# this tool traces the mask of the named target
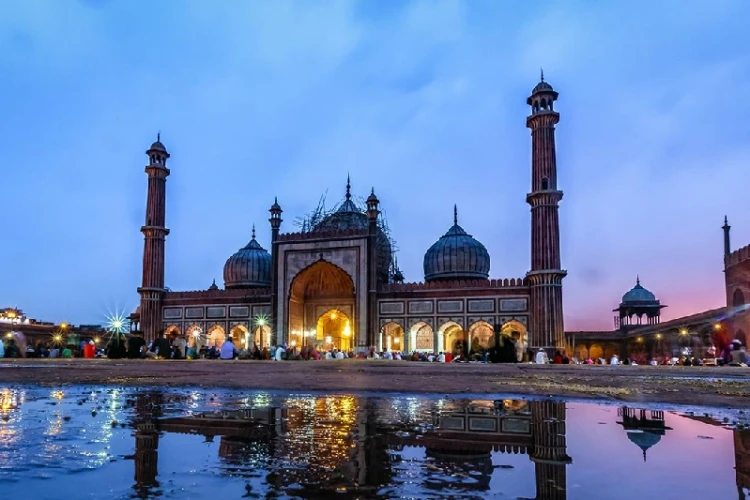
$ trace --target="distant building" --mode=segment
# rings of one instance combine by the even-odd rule
[[[731,252],[730,239],[730,228],[726,216],[722,228],[724,235],[724,274],[726,293],[726,306],[697,313],[661,323],[660,312],[664,307],[652,292],[641,286],[640,278],[636,278],[636,285],[622,297],[621,303],[614,311],[618,313],[614,322],[615,329],[610,331],[590,331],[566,332],[567,341],[579,359],[588,357],[609,359],[613,354],[624,356],[642,356],[648,359],[659,356],[678,356],[688,348],[694,355],[703,356],[712,345],[737,340],[747,346],[747,334],[750,330],[750,315],[747,302],[750,297],[750,245]]]
[[[377,349],[470,352],[494,344],[495,328],[530,347],[553,349],[565,347],[562,301],[562,282],[567,272],[561,268],[558,205],[564,194],[559,190],[554,139],[559,116],[554,107],[559,94],[542,78],[526,101],[531,111],[525,122],[531,133],[531,191],[525,198],[531,209],[531,266],[523,278],[490,279],[490,256],[485,247],[462,228],[455,208],[452,225],[424,254],[424,281],[406,284],[394,255],[395,251],[374,188],[362,204],[353,196],[348,178],[344,197],[333,211],[318,210],[304,219],[300,232],[281,233],[282,209],[276,199],[270,208],[270,253],[258,242],[254,228],[249,242],[228,259],[223,270],[224,289],[213,282],[205,291],[170,291],[165,285],[166,197],[167,161],[171,156],[159,138],[148,148],[148,185],[144,235],[143,269],[140,307],[131,317],[134,329],[143,331],[148,342],[163,334],[185,336],[191,346],[198,338],[204,344],[220,344],[229,335],[238,346],[281,344],[363,351],[374,345]]]
[[[92,340],[99,341],[107,338],[108,333],[101,325],[74,325],[63,322],[57,323],[40,321],[27,317],[21,309],[9,308],[0,309],[0,337],[5,344],[12,340],[28,345],[35,346],[40,342],[58,347],[68,345],[77,347],[81,341],[87,341]]]

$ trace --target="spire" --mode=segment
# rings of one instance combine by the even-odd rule
[[[637,274],[637,281],[636,285],[639,286],[640,286],[640,283],[639,274]]]
[[[350,200],[351,198],[350,187],[351,189],[350,180],[350,176],[351,175],[347,174],[346,194],[346,200]]]
[[[540,68],[540,75],[541,73],[540,80],[542,82],[544,82],[544,75],[543,68]]]
[[[255,240],[256,238],[256,233],[255,224],[253,224],[252,227],[252,240]]]
[[[454,225],[458,225],[457,210],[457,204],[454,204]]]
[[[276,195],[274,199],[274,204],[278,204],[277,197]]]
[[[724,222],[724,226],[728,226],[728,218],[725,214]]]
[[[158,131],[157,134],[157,142],[160,142],[160,131]]]
[[[725,214],[724,223],[722,229],[724,233],[724,257],[728,256],[731,252],[730,233],[731,226],[728,225],[728,219]]]

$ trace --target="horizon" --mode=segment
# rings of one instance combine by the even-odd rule
[[[0,83],[6,101],[0,127],[0,162],[5,168],[6,243],[0,249],[4,270],[0,307],[17,307],[36,320],[84,324],[103,323],[108,312],[133,312],[139,303],[146,187],[146,150],[159,132],[170,154],[167,200],[166,285],[173,291],[207,289],[214,277],[221,286],[224,261],[249,241],[253,223],[261,246],[270,249],[268,209],[276,196],[284,211],[281,232],[296,232],[295,219],[312,211],[323,194],[330,209],[343,198],[347,174],[351,174],[352,192],[359,199],[375,189],[398,249],[398,261],[408,282],[423,281],[422,256],[453,223],[453,204],[458,206],[459,224],[487,247],[491,257],[490,279],[522,278],[529,269],[531,217],[525,199],[531,180],[531,147],[526,100],[544,68],[545,79],[558,91],[557,164],[563,197],[560,207],[565,330],[613,330],[613,310],[639,279],[665,306],[662,322],[725,305],[722,224],[728,215],[734,251],[750,243],[744,180],[750,142],[743,119],[750,103],[742,98],[750,80],[750,57],[744,49],[742,23],[750,13],[750,5],[741,0],[646,3],[607,5],[578,0],[561,5],[549,0],[525,10],[491,2],[421,1],[382,3],[353,1],[253,3],[227,1],[216,7],[194,0],[179,5],[86,0],[68,4],[40,0],[0,5],[0,66],[8,77]]]

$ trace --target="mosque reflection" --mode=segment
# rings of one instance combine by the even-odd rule
[[[412,446],[421,447],[432,460],[425,467],[424,488],[445,493],[458,489],[462,492],[488,492],[495,467],[492,462],[492,452],[527,454],[534,464],[537,498],[566,499],[566,465],[572,462],[566,451],[565,422],[566,412],[565,403],[550,401],[463,401],[448,408],[434,409],[428,418],[413,418],[407,401],[398,419],[385,418],[395,413],[382,411],[389,401],[364,397],[334,396],[287,400],[284,407],[206,412],[185,417],[165,418],[143,415],[136,424],[134,457],[136,490],[146,493],[150,487],[157,486],[159,437],[161,433],[183,433],[203,436],[207,442],[220,438],[218,453],[225,470],[235,477],[265,475],[266,488],[305,498],[327,497],[335,492],[339,498],[391,496],[386,490],[395,484],[402,449]],[[252,488],[248,482],[248,497]]]

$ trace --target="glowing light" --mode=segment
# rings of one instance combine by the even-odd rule
[[[95,344],[98,344],[100,341],[99,337],[95,337],[93,340]]]
[[[60,328],[64,330],[65,329],[69,326],[68,325],[66,322],[62,322],[60,325]]]
[[[58,343],[62,341],[62,335],[58,334],[57,334],[53,336],[53,340]]]
[[[332,337],[330,336],[326,336],[325,339],[326,343],[332,343]]]
[[[129,333],[130,327],[127,315],[124,310],[120,311],[117,307],[113,311],[109,310],[105,317],[105,329],[111,333],[123,334],[121,333]]]
[[[643,342],[643,337],[639,337],[635,340],[637,340],[637,342]]]
[[[11,332],[9,332],[6,334],[6,338],[10,339],[13,338],[13,333]]]
[[[713,325],[713,328],[716,330],[720,330],[721,328],[721,324],[719,323],[717,323]]]
[[[266,325],[267,321],[267,317],[264,315],[259,315],[257,316],[256,317],[255,322],[257,326],[262,327]]]
[[[658,339],[661,339],[662,338],[662,334],[660,333],[658,333],[654,336]]]
[[[347,337],[351,336],[351,329],[349,321],[347,320],[344,327],[343,331],[343,335]]]
[[[16,318],[16,313],[13,311],[8,311],[6,315],[7,315],[7,317],[11,319]]]
[[[684,328],[680,330],[680,334],[682,335],[686,335],[688,334],[688,330]]]
[[[293,347],[296,347],[297,343],[296,340],[293,340],[290,345]]]
[[[400,339],[399,337],[395,337],[393,340],[395,344],[400,344]]]
[[[330,315],[331,319],[336,320],[338,316],[336,312],[332,312]]]

